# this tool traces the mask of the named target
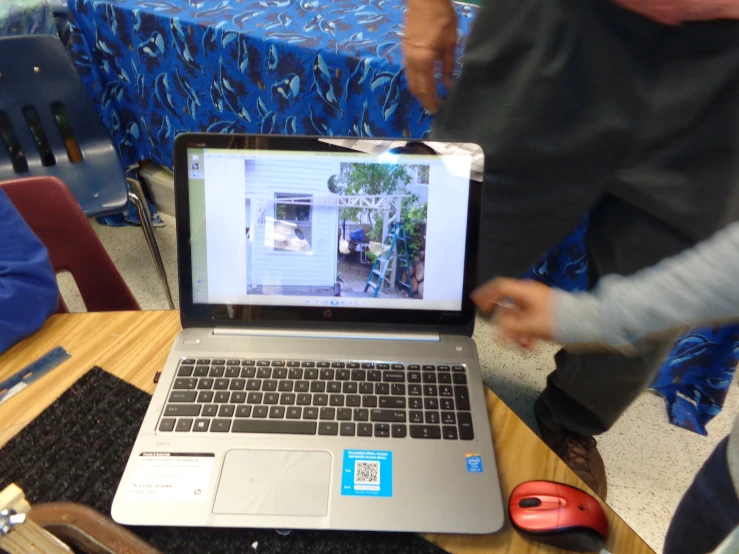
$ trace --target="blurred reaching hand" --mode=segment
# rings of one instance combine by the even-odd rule
[[[654,20],[665,25],[679,25],[684,22],[720,19],[734,19],[739,18],[739,0],[613,0],[616,4]]]
[[[411,91],[430,113],[437,113],[440,103],[437,93],[437,85],[435,77],[435,67],[437,62],[441,63],[443,80],[447,88],[451,83],[455,61],[455,51],[457,43],[457,18],[451,0],[408,0],[407,5],[405,35],[403,46],[408,84]]]
[[[536,339],[551,340],[552,334],[551,289],[545,285],[531,280],[521,280],[498,278],[487,283],[473,292],[472,299],[483,312],[491,314],[498,306],[502,306],[496,322],[503,337],[514,341],[523,347],[530,347]]]

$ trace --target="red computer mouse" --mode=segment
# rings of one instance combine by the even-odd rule
[[[509,503],[509,515],[514,528],[526,538],[564,549],[579,552],[599,551],[603,548],[608,532],[608,523],[605,513],[598,500],[582,490],[565,484],[548,481],[530,481],[518,485],[512,492]]]

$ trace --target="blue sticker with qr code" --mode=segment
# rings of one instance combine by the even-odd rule
[[[473,473],[482,473],[483,471],[482,460],[480,455],[475,453],[467,453],[466,456],[467,471]]]
[[[392,463],[392,452],[388,451],[353,450],[344,450],[342,471],[341,490],[341,495],[359,496],[392,497],[393,486]]]

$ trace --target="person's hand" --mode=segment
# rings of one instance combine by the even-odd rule
[[[739,19],[739,0],[611,0],[621,6],[665,25],[677,26],[684,22],[713,20],[718,19]]]
[[[440,105],[435,77],[436,61],[441,62],[442,74],[447,88],[451,83],[455,61],[455,51],[457,43],[457,18],[451,0],[408,0],[407,5],[405,35],[403,43],[407,78],[410,91],[415,95],[426,109],[432,113],[436,113]]]
[[[514,341],[523,347],[530,347],[536,339],[551,340],[552,336],[551,289],[545,285],[531,280],[519,280],[501,278],[490,281],[473,292],[472,299],[483,312],[488,313],[493,312],[498,306],[502,306],[496,322],[503,337]]]

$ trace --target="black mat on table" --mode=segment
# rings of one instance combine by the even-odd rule
[[[19,484],[32,504],[57,501],[72,501],[88,505],[109,516],[113,497],[151,396],[98,368],[94,368],[86,374],[0,451],[0,490],[11,483]],[[384,553],[441,554],[443,550],[413,534],[353,532],[296,531],[284,537],[271,530],[244,529],[133,527],[132,531],[163,552],[182,553],[233,553],[254,552],[249,545],[258,541],[257,554],[316,553]]]

